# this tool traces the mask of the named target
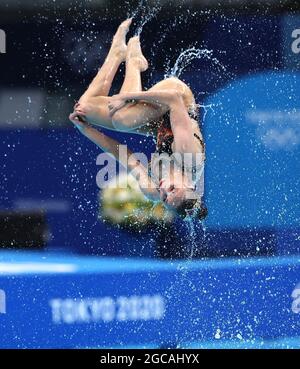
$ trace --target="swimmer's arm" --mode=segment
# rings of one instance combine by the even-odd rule
[[[185,107],[183,103],[181,104],[175,104],[170,107],[170,123],[174,138],[173,147],[174,152],[195,154],[199,154],[199,146],[198,141],[195,140],[194,131],[191,120]]]
[[[153,200],[157,200],[159,197],[159,195],[155,185],[149,177],[147,170],[134,155],[131,151],[127,149],[127,156],[120,155],[120,147],[121,143],[99,131],[88,124],[84,122],[79,121],[74,114],[70,114],[70,119],[77,129],[86,137],[94,143],[105,152],[110,154],[125,167],[128,167],[128,172],[132,174],[137,180],[142,191],[147,197]]]
[[[175,104],[181,100],[183,104],[182,95],[180,91],[173,89],[165,90],[134,92],[124,93],[111,97],[110,103],[108,105],[110,112],[111,117],[113,114],[124,106],[124,102],[128,102],[132,100],[141,101],[151,103],[160,107],[166,107],[170,108],[174,104]]]

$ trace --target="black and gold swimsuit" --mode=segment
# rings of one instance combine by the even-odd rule
[[[195,125],[195,129],[194,136],[199,144],[199,157],[198,154],[196,162],[187,163],[186,158],[182,159],[183,155],[180,153],[174,153],[172,147],[174,140],[174,136],[171,128],[169,111],[163,117],[158,128],[156,144],[156,151],[150,164],[149,173],[156,184],[159,184],[160,180],[168,175],[167,170],[169,170],[171,164],[178,167],[185,173],[190,174],[195,187],[202,197],[204,190],[204,172],[205,150],[205,146],[202,138],[195,132],[199,132],[198,124],[193,114],[189,113],[193,125]]]
[[[174,140],[174,136],[171,128],[170,119],[170,114],[168,111],[162,118],[162,120],[158,129],[157,137],[156,150],[159,154],[163,153],[167,153],[171,156],[173,154],[172,145]],[[203,153],[205,149],[205,147],[204,143],[201,137],[196,133],[194,133],[194,137],[198,140],[201,146],[202,150]],[[197,121],[197,116],[191,113],[189,113],[190,118]]]

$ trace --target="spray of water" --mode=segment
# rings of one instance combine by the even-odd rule
[[[137,23],[135,35],[140,36],[142,32],[144,26],[154,18],[158,13],[161,10],[161,6],[157,4],[151,6],[147,4],[145,0],[140,0],[137,6],[134,11],[130,12],[127,14],[128,18],[140,18],[140,19]]]
[[[166,298],[174,303],[174,298],[180,293],[183,297],[191,293],[196,294],[202,286],[195,285],[190,277],[190,271],[191,273],[193,259],[195,255],[195,251],[199,248],[199,240],[200,233],[198,232],[201,228],[205,238],[206,227],[203,222],[197,221],[190,217],[185,220],[185,225],[187,228],[188,235],[185,252],[186,256],[182,261],[177,264],[177,272],[172,282],[166,292]],[[189,330],[184,330],[180,329],[180,332],[173,331],[174,340],[177,344],[177,348],[184,348],[185,341],[186,343],[193,339],[193,332]],[[190,314],[194,314],[195,307],[191,304],[189,312]],[[181,317],[183,327],[186,319],[185,313]],[[195,325],[199,318],[195,318]]]
[[[217,70],[221,71],[226,72],[226,68],[217,58],[213,56],[213,51],[211,50],[192,47],[185,50],[181,52],[176,61],[173,67],[166,71],[165,78],[171,77],[175,77],[174,76],[179,78],[184,70],[190,65],[193,60],[198,59],[205,59],[210,61]]]
[[[137,29],[135,33],[138,37],[142,33],[143,27],[157,15],[161,8],[158,6],[156,6],[150,9],[149,10],[141,20],[137,27]]]
[[[194,219],[192,217],[188,217],[186,221],[186,225],[188,229],[189,238],[189,242],[190,241],[188,245],[189,248],[188,253],[189,253],[188,258],[190,260],[192,259],[194,255],[195,247],[197,247],[196,240],[196,232]]]
[[[170,60],[167,60],[166,71],[163,78],[175,77],[179,78],[188,66],[196,59],[203,59],[208,61],[216,71],[218,73],[226,73],[230,78],[230,75],[227,70],[225,66],[213,55],[213,50],[202,48],[191,47],[184,50],[180,53],[172,67],[170,65]],[[196,104],[194,108],[196,109],[203,109],[203,114],[202,119],[204,121],[209,111],[213,111],[213,105],[211,104],[206,105],[202,104]]]
[[[136,18],[139,13],[143,11],[146,5],[145,2],[145,0],[140,0],[138,4],[134,10],[127,13],[127,17],[130,18]],[[128,2],[128,5],[130,5],[130,2]]]

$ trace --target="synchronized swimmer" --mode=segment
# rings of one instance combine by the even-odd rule
[[[154,201],[162,200],[166,207],[172,210],[182,217],[191,216],[201,219],[206,218],[207,210],[203,203],[205,147],[198,123],[198,114],[196,102],[191,89],[183,82],[177,78],[173,77],[162,80],[147,91],[142,91],[141,73],[148,69],[148,63],[142,53],[139,37],[132,37],[126,46],[126,37],[132,20],[129,19],[121,23],[115,35],[109,52],[104,63],[88,88],[74,107],[74,111],[69,118],[79,131],[106,152],[110,153],[133,173],[146,197]],[[97,129],[93,128],[92,125],[114,130],[152,136],[156,139],[156,151],[158,155],[156,161],[151,163],[151,173],[129,149],[127,158],[119,157],[119,148],[121,144]],[[126,62],[126,69],[125,78],[119,94],[112,97],[108,96],[114,78],[122,62]],[[191,156],[190,162],[180,159],[187,154]],[[145,185],[150,182],[151,186]]]

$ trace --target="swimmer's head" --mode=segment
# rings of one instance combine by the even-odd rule
[[[174,209],[175,209],[180,206],[181,206],[182,202],[186,199],[186,194],[187,190],[184,188],[176,188],[174,184],[170,183],[167,187],[164,187],[160,188],[160,197],[161,201],[165,204],[167,208]]]
[[[200,200],[195,193],[194,188],[183,185],[178,186],[179,182],[178,179],[168,180],[170,179],[160,180],[160,188],[159,188],[161,200],[169,210],[173,211],[182,218],[189,216],[202,220],[206,217],[208,213],[206,207],[202,204]]]

